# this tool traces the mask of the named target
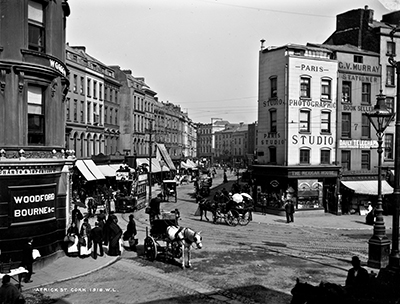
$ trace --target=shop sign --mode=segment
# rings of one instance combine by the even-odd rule
[[[373,65],[350,62],[342,62],[340,60],[338,66],[339,70],[354,71],[363,73],[367,73],[380,74],[381,68],[380,70],[380,65]]]
[[[18,168],[7,166],[0,166],[0,175],[25,175],[42,174],[55,173],[59,172],[56,167],[49,166],[43,167],[45,166],[37,167],[18,167]]]
[[[378,148],[378,144],[377,140],[340,140],[339,143],[339,148],[346,149],[371,149]]]
[[[63,75],[65,78],[67,74],[66,71],[66,70],[63,64],[59,62],[52,59],[49,59],[49,64],[51,68],[52,68]]]
[[[20,186],[15,186],[9,187],[11,199],[10,207],[12,211],[12,225],[20,225],[30,223],[40,222],[55,219],[56,184]]]
[[[271,186],[274,187],[278,187],[279,186],[279,182],[276,180],[272,180],[270,183]]]
[[[129,180],[129,176],[130,172],[116,171],[116,180],[119,181],[127,181]]]
[[[305,176],[320,176],[335,177],[337,176],[337,172],[333,171],[319,171],[313,170],[315,171],[289,171],[288,174],[290,176],[304,177]]]
[[[320,100],[315,101],[304,99],[297,100],[295,99],[289,99],[289,107],[305,107],[318,108],[322,108],[335,109],[336,107],[336,103],[328,101],[318,101]]]

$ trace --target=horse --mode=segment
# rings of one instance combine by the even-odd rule
[[[171,249],[179,253],[174,256],[178,257],[182,256],[182,260],[181,265],[182,269],[189,268],[191,267],[191,247],[194,246],[198,249],[202,249],[202,236],[200,235],[201,231],[200,232],[196,232],[190,228],[186,228],[177,226],[167,226],[167,233],[168,237],[171,242]],[[177,243],[180,246],[179,251],[175,247]],[[185,250],[187,257],[185,259]]]
[[[198,205],[200,212],[200,221],[202,221],[203,215],[203,213],[205,218],[208,222],[209,220],[207,216],[207,211],[209,211],[213,214],[214,214],[216,210],[216,206],[215,202],[202,197],[203,196],[199,195],[196,198],[197,202],[198,200]]]

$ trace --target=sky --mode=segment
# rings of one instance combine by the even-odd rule
[[[118,65],[122,69],[130,69],[134,77],[144,77],[147,85],[156,92],[159,101],[169,102],[180,106],[193,122],[210,123],[212,118],[220,118],[233,123],[242,122],[246,124],[257,121],[258,77],[258,59],[261,38],[265,40],[264,46],[278,46],[289,44],[323,43],[334,31],[336,26],[336,15],[355,9],[364,8],[366,4],[374,13],[374,20],[381,20],[382,15],[399,8],[398,0],[302,0],[112,0],[67,0],[72,11],[67,20],[67,42],[72,46],[85,46],[88,54],[107,65]]]

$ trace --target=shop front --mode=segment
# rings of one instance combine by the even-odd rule
[[[287,200],[292,200],[299,215],[303,214],[320,213],[328,212],[337,213],[337,209],[331,206],[337,206],[336,192],[338,176],[340,167],[334,166],[328,166],[324,167],[318,166],[283,166],[253,165],[253,175],[255,183],[254,194],[256,198],[256,210],[266,213],[281,215],[285,214],[283,206]]]
[[[74,161],[44,159],[10,160],[0,161],[0,247],[1,253],[0,262],[20,261],[23,245],[27,238],[34,238],[34,248],[39,250],[42,257],[48,256],[62,249],[62,242],[65,234],[68,217],[70,191],[69,187],[70,171]]]

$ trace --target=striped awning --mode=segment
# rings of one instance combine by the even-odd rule
[[[105,179],[105,177],[103,174],[92,160],[77,160],[75,164],[75,165],[85,178],[88,181],[92,181],[96,180]]]
[[[359,180],[357,181],[341,181],[342,184],[353,191],[358,194],[371,195],[378,195],[378,181],[376,180]],[[392,194],[393,192],[393,188],[384,180],[382,180],[382,195]]]

